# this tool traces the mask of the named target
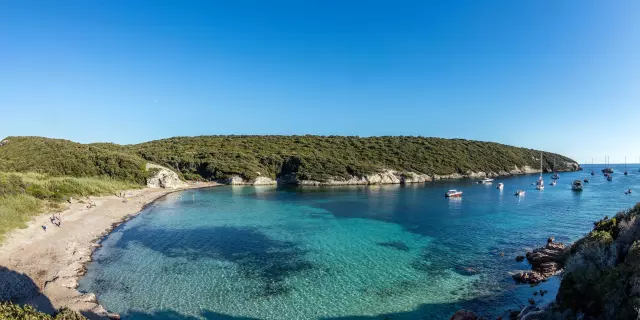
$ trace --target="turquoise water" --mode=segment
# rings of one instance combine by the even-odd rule
[[[607,182],[597,168],[596,176],[590,176],[591,166],[577,173],[562,173],[557,186],[549,187],[550,175],[545,175],[547,189],[541,192],[533,188],[536,175],[497,179],[505,184],[505,191],[467,181],[443,181],[418,185],[399,185],[310,188],[242,187],[227,186],[170,194],[146,208],[141,214],[117,228],[104,239],[79,287],[81,291],[94,292],[107,310],[119,313],[126,319],[385,319],[446,319],[459,308],[469,308],[488,316],[497,316],[507,309],[525,305],[530,297],[542,304],[553,299],[559,282],[554,279],[536,288],[513,284],[509,272],[530,268],[526,262],[515,262],[514,257],[543,244],[550,235],[560,241],[572,241],[589,231],[594,221],[636,204],[640,191],[640,174],[636,165],[629,166],[630,176],[623,176],[619,166],[612,182]],[[570,186],[573,179],[588,177],[592,179],[583,192],[572,192]],[[444,192],[451,188],[463,189],[464,196],[461,200],[443,198]],[[550,291],[543,297],[531,295],[541,287]],[[528,192],[520,199],[512,195],[520,187]],[[637,190],[632,196],[623,194],[628,187]]]

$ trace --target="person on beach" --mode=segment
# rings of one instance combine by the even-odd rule
[[[42,227],[45,232],[47,231],[47,227],[46,224],[43,224]]]

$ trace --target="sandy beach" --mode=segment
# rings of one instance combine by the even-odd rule
[[[0,299],[13,297],[18,303],[28,303],[45,312],[52,312],[56,309],[66,306],[81,313],[91,319],[117,318],[117,315],[109,314],[98,304],[94,293],[82,293],[76,290],[79,278],[85,273],[85,264],[89,262],[94,249],[99,246],[95,242],[107,234],[116,226],[131,216],[137,214],[144,206],[169,193],[186,189],[209,187],[219,185],[215,183],[196,183],[180,189],[149,188],[126,191],[126,202],[119,196],[90,197],[90,201],[95,203],[95,207],[87,208],[89,200],[85,197],[75,200],[61,214],[62,223],[60,228],[50,222],[51,213],[41,215],[36,217],[29,223],[27,228],[11,232],[0,247]],[[47,225],[47,231],[43,230],[42,225]]]

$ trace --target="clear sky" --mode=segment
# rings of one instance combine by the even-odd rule
[[[491,141],[563,153],[581,162],[602,162],[606,154],[613,162],[638,161],[640,145],[640,1],[506,1],[120,1],[116,0],[44,1],[0,0],[0,136],[33,135],[62,138],[83,142],[109,141],[119,143],[133,143],[180,135],[239,134],[406,135],[453,137]]]

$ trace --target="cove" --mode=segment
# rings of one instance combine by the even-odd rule
[[[170,194],[147,207],[139,215],[118,227],[102,241],[80,284],[80,290],[95,293],[102,305],[110,311],[120,313],[124,319],[385,319],[447,318],[459,308],[472,309],[481,315],[496,316],[510,308],[517,308],[533,297],[538,303],[553,300],[558,284],[555,278],[535,288],[514,284],[509,272],[529,268],[526,262],[516,262],[514,257],[543,244],[548,236],[555,236],[557,241],[571,242],[589,231],[594,221],[637,203],[636,195],[624,196],[624,189],[640,187],[637,173],[608,182],[600,175],[593,177],[582,193],[571,192],[570,181],[585,177],[592,170],[588,166],[584,172],[562,173],[557,186],[538,192],[531,185],[537,176],[524,176],[500,179],[506,186],[502,193],[493,186],[479,185],[471,181],[441,181],[427,184],[304,188],[226,186]],[[465,195],[461,200],[445,199],[442,194],[449,188],[462,189]],[[521,199],[512,195],[516,189],[527,189],[527,195]],[[531,295],[540,288],[550,290],[544,297]]]

